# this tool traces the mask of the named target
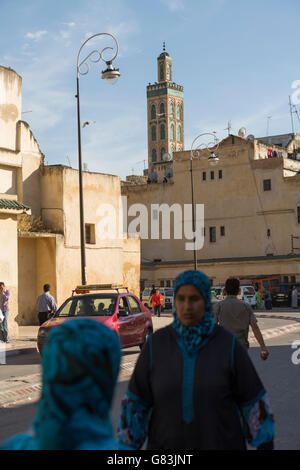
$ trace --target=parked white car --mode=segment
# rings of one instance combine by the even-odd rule
[[[238,296],[239,299],[244,301],[248,303],[254,308],[256,305],[257,301],[256,297],[256,293],[254,287],[250,285],[244,285],[240,286],[240,293]]]

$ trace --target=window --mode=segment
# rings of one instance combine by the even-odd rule
[[[297,214],[298,224],[300,224],[300,206],[298,206],[297,209]]]
[[[210,227],[210,241],[211,243],[215,243],[216,241],[216,227]]]
[[[173,159],[174,148],[175,147],[171,146],[171,150],[170,155],[171,155],[171,159]]]
[[[152,105],[151,110],[151,119],[156,119],[156,110],[155,105]]]
[[[160,287],[164,287],[164,280],[161,280],[160,283]]]
[[[219,179],[222,179],[222,170],[219,170]]]
[[[152,162],[156,162],[157,160],[157,154],[155,149],[153,149],[152,152]]]
[[[291,283],[295,283],[296,281],[296,276],[291,276]]]
[[[221,236],[225,236],[225,226],[221,226],[220,229],[220,234]]]
[[[160,114],[164,114],[165,112],[165,108],[164,103],[161,103],[160,106]]]
[[[202,181],[206,181],[206,172],[202,172]]]
[[[214,171],[211,171],[210,174],[211,180],[214,180]]]
[[[271,180],[269,179],[265,180],[263,180],[263,187],[264,191],[268,191],[271,190]]]
[[[57,313],[57,316],[62,317],[66,316],[70,316],[74,315],[74,311],[77,301],[77,299],[73,299],[75,300],[67,300],[60,308]]]
[[[171,124],[170,131],[170,136],[171,140],[175,140],[175,128],[174,124]]]
[[[166,76],[167,80],[170,80],[170,67],[169,63],[167,63],[166,70]]]
[[[160,80],[164,80],[164,66],[162,61],[160,64]]]
[[[163,123],[160,127],[160,139],[163,140],[165,139],[165,126]]]
[[[170,117],[174,117],[174,107],[173,103],[170,103]]]
[[[127,298],[133,314],[136,314],[141,312],[140,306],[138,302],[134,297],[130,296],[127,297]]]
[[[156,126],[153,126],[151,130],[152,141],[156,141]]]
[[[96,243],[95,234],[95,224],[85,224],[85,240],[86,244],[94,244]]]
[[[164,147],[162,147],[161,150],[161,160],[163,160],[163,156],[166,152]]]
[[[182,140],[182,129],[180,125],[177,127],[177,140],[180,141]]]
[[[267,237],[269,238],[271,235],[271,233],[270,229],[267,229]]]
[[[289,280],[288,276],[283,276],[283,281],[284,283],[288,283],[289,281]]]
[[[130,313],[130,312],[126,298],[127,297],[121,297],[119,301],[119,311],[121,310],[126,312],[128,316]]]
[[[181,109],[179,103],[177,106],[177,119],[180,120],[181,118]]]
[[[166,282],[166,287],[171,287],[171,282],[172,281],[168,280]]]

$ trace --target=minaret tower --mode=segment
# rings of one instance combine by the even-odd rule
[[[167,168],[172,167],[173,156],[174,152],[184,150],[184,131],[183,102],[183,86],[175,84],[172,80],[172,59],[165,49],[165,43],[163,43],[163,51],[157,59],[158,82],[147,85],[147,105],[148,127],[148,173],[155,172],[160,176],[164,176]],[[163,156],[169,154],[170,160]]]

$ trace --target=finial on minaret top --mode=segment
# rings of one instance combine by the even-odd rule
[[[166,49],[165,48],[165,40],[163,43],[163,51],[164,53]]]

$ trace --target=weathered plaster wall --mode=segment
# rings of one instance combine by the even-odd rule
[[[22,98],[21,93],[22,78],[13,70],[0,66],[0,141],[0,147],[15,150],[16,146],[16,123],[20,120],[21,114],[21,102]]]

